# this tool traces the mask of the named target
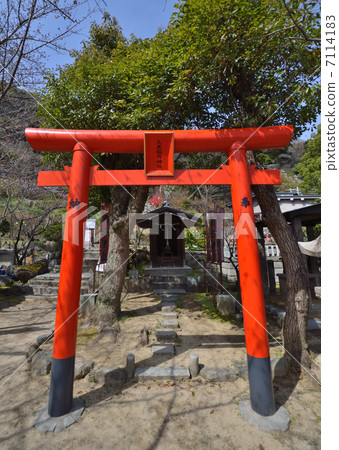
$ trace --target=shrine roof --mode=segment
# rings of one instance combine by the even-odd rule
[[[162,206],[156,209],[149,212],[145,213],[140,217],[136,221],[137,225],[143,228],[152,228],[152,218],[161,216],[167,213],[178,218],[182,222],[185,227],[187,227],[184,221],[185,219],[189,220],[193,219],[194,215],[189,213],[172,207],[169,203],[165,201]]]

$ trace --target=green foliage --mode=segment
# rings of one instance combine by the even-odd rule
[[[74,63],[49,76],[43,93],[42,104],[53,116],[47,115],[44,109],[40,108],[40,114],[46,118],[46,125],[54,127],[97,129],[150,129],[242,127],[281,124],[294,124],[296,137],[303,132],[307,123],[315,121],[320,108],[320,88],[318,66],[320,67],[320,45],[317,40],[320,36],[319,12],[313,1],[307,0],[301,5],[295,0],[287,1],[294,23],[281,1],[273,0],[186,0],[179,3],[167,29],[158,33],[153,39],[125,39],[115,18],[105,14],[101,25],[93,23],[90,32],[90,37],[81,51],[73,53]],[[120,156],[111,156],[100,158],[106,167],[113,168]],[[60,167],[65,161],[65,154],[52,156]],[[190,157],[189,164],[194,166],[194,159],[199,155]],[[307,40],[296,24],[307,34]]]
[[[47,241],[52,241],[61,243],[63,239],[62,232],[62,225],[61,223],[57,223],[52,225],[47,226],[45,230],[42,235],[42,238],[46,240]]]
[[[286,2],[291,14],[287,12],[283,2],[276,0],[212,0],[208,2],[201,0],[187,0],[179,3],[179,11],[173,18],[168,32],[175,34],[177,48],[181,49],[183,65],[182,70],[187,72],[186,84],[190,84],[196,95],[209,109],[211,118],[223,128],[281,124],[294,124],[296,136],[300,135],[308,122],[315,121],[320,108],[320,84],[319,80],[320,58],[320,11],[315,2],[310,0],[301,3],[295,0]]]
[[[0,236],[4,236],[5,234],[9,233],[10,229],[10,223],[6,218],[2,218],[0,221]]]
[[[102,24],[93,23],[87,40],[80,51],[73,53],[74,63],[60,69],[58,73],[49,75],[42,93],[39,114],[46,120],[43,126],[69,129],[136,129],[225,128],[293,124],[294,138],[298,137],[310,123],[315,121],[320,110],[320,12],[314,0],[307,0],[301,4],[295,0],[286,0],[286,6],[279,0],[187,0],[180,1],[168,27],[151,39],[124,38],[116,20],[105,13]],[[94,164],[101,164],[108,169],[143,168],[143,155],[95,154]],[[184,154],[176,164],[176,168],[215,168],[227,161],[226,154]],[[286,161],[292,168],[296,161],[288,151],[269,150],[258,157],[261,164]],[[110,200],[111,188],[101,187],[90,190],[90,204],[97,206]],[[45,157],[58,168],[70,163],[71,154],[53,153]],[[295,187],[294,180],[288,178],[285,184]],[[202,195],[195,187],[193,193]]]
[[[306,144],[306,151],[297,167],[298,174],[303,180],[300,186],[304,193],[308,193],[313,192],[320,195],[321,189],[321,128],[319,124],[317,133],[313,134],[310,140]]]
[[[289,192],[291,188],[292,189],[296,189],[299,186],[300,182],[296,176],[294,174],[290,173],[289,174],[282,171],[281,172],[281,185],[277,185],[277,191],[282,192]]]
[[[260,165],[265,166],[273,163],[273,161],[271,157],[266,153],[262,153],[262,151],[257,157],[257,159],[260,164]]]
[[[200,233],[197,229],[193,228],[190,229],[186,228],[185,231],[185,246],[190,249],[204,249],[206,244],[206,238],[205,229],[203,229]]]

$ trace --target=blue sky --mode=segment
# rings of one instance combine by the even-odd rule
[[[116,17],[123,31],[124,35],[128,38],[133,34],[140,38],[149,38],[154,36],[160,27],[166,27],[172,14],[177,9],[173,7],[179,0],[104,0],[107,6],[103,9]],[[88,39],[88,33],[91,22],[95,21],[101,24],[102,18],[102,12],[98,12],[91,15],[86,21],[81,28],[78,35],[74,35],[65,42],[66,46],[68,50],[77,49],[81,49],[81,41]],[[53,68],[57,65],[63,65],[72,62],[72,59],[67,52],[62,54],[49,54],[48,68]],[[52,17],[46,25],[51,33],[57,28],[58,23]],[[309,139],[312,132],[316,129],[306,131],[301,137],[301,139]],[[79,12],[85,16],[88,10],[85,7]],[[89,5],[95,7],[95,0],[90,0]],[[320,115],[317,121],[320,124]]]
[[[172,14],[175,10],[174,6],[179,0],[104,0],[107,6],[103,9],[111,14],[111,16],[115,16],[123,30],[124,35],[128,38],[133,34],[140,38],[149,38],[154,36],[160,27],[166,27]],[[102,23],[102,12],[98,12],[93,14],[87,19],[78,35],[74,35],[64,42],[68,50],[77,49],[81,49],[81,41],[88,39],[88,33],[91,22],[95,21],[98,23]],[[73,62],[67,53],[59,55],[51,54],[49,58],[49,67],[55,67],[55,65],[62,65]],[[57,29],[58,21],[57,23],[52,16],[46,24],[50,33]],[[87,13],[87,8],[83,7],[80,11],[84,17]],[[89,5],[95,7],[95,1],[90,0]]]

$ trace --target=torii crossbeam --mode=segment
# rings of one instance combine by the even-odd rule
[[[89,186],[120,185],[199,185],[207,184],[231,185],[234,225],[237,226],[244,213],[255,223],[251,197],[251,184],[281,184],[280,170],[258,170],[253,166],[247,166],[246,151],[287,147],[293,132],[293,126],[272,127],[222,130],[117,131],[26,129],[26,138],[35,151],[73,152],[72,168],[66,166],[64,171],[39,172],[38,186],[69,186],[67,213],[71,210],[65,230],[57,305],[48,414],[52,417],[59,417],[71,411],[73,402],[73,385],[78,313],[82,270],[83,246],[83,210],[72,210],[77,203],[88,204]],[[250,389],[252,410],[265,417],[275,413],[265,309],[258,249],[255,237],[251,232],[237,236],[237,245]],[[223,165],[217,170],[174,170],[174,153],[191,153],[195,152],[226,152],[229,165]],[[92,167],[92,153],[144,153],[144,170],[99,170],[97,165]],[[74,231],[72,223],[76,223],[76,245],[72,235]]]

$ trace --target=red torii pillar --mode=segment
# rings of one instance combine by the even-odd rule
[[[39,172],[38,186],[70,186],[67,208],[68,212],[79,204],[87,204],[89,186],[100,185],[172,185],[231,184],[234,221],[236,229],[245,212],[255,230],[253,209],[251,199],[251,184],[281,184],[279,170],[258,170],[253,166],[247,166],[246,150],[258,150],[270,148],[281,148],[287,146],[293,133],[293,126],[223,130],[184,130],[148,132],[142,131],[115,131],[26,129],[26,136],[34,151],[74,152],[72,167],[60,172]],[[83,223],[86,218],[78,219],[81,210],[68,215],[68,222],[65,230],[57,306],[50,391],[48,412],[51,417],[59,417],[71,411],[73,400],[73,387],[77,324],[81,281],[83,248]],[[275,412],[264,301],[258,250],[256,238],[249,229],[247,234],[241,233],[237,238],[238,254],[250,388],[252,410],[263,416],[270,416]],[[181,153],[202,152],[227,152],[230,164],[217,170],[173,170],[173,152]],[[100,171],[97,166],[92,167],[92,153],[145,153],[145,170],[122,170]],[[75,230],[77,236],[74,244],[73,234]]]

